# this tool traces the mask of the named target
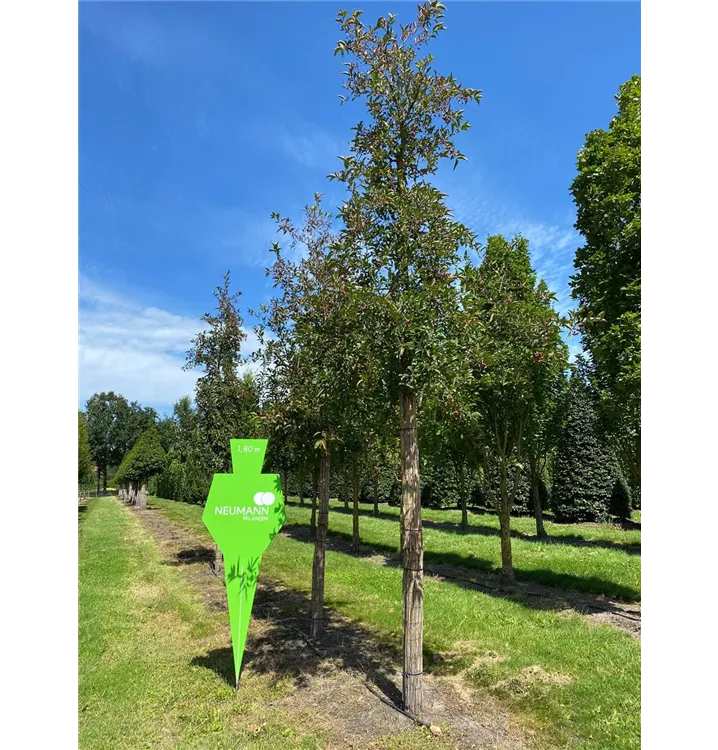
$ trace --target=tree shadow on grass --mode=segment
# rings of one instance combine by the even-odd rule
[[[608,540],[587,539],[578,535],[557,535],[540,538],[534,535],[512,529],[511,537],[532,543],[564,545],[593,548],[600,548],[620,551],[633,555],[641,555],[641,544],[630,542],[615,542]],[[486,525],[470,523],[468,530],[462,530],[459,524],[454,522],[423,519],[422,523],[423,527],[461,535],[469,535],[473,534],[490,537],[499,537],[499,529]],[[398,516],[381,510],[377,517],[372,510],[359,509],[359,516],[379,518],[396,522],[400,521]],[[347,515],[351,515],[353,510],[340,507],[332,507],[330,511]],[[287,504],[299,507],[297,502],[287,500]],[[482,513],[492,512],[483,508]]]
[[[359,624],[346,620],[329,607],[325,608],[325,628],[321,638],[315,642],[309,636],[309,621],[310,600],[305,594],[262,578],[257,587],[252,618],[254,622],[247,639],[241,675],[246,668],[254,673],[270,675],[274,685],[288,678],[297,689],[306,686],[310,677],[339,670],[363,673],[392,702],[401,705],[401,693],[396,683],[401,656],[396,646],[382,641]],[[228,647],[213,650],[193,660],[191,664],[212,670],[226,683],[234,687],[234,666],[232,649]],[[427,655],[430,660],[435,657],[429,649]],[[334,602],[335,606],[341,608],[343,602]]]
[[[207,563],[214,569],[216,553],[215,549],[207,547],[195,547],[197,548],[185,549],[179,551],[174,559],[167,561],[168,565],[172,566],[189,565],[197,563]]]
[[[527,606],[537,609],[565,609],[574,598],[575,609],[580,610],[592,607],[599,610],[620,612],[619,607],[613,607],[602,597],[607,596],[631,602],[640,600],[640,591],[594,576],[580,576],[543,569],[524,570],[515,566],[516,581],[505,581],[499,576],[494,562],[471,555],[462,555],[455,553],[438,553],[424,550],[424,568],[426,573],[438,575],[449,582],[464,588],[479,589],[493,595],[512,598],[517,596]],[[331,540],[330,547],[340,552],[359,557],[371,557],[379,553],[383,556],[383,563],[392,567],[402,568],[402,562],[396,546],[386,544],[362,542],[358,553],[351,549],[352,534],[330,530],[327,537]],[[283,529],[283,533],[293,539],[307,543],[314,543],[307,526],[296,524],[287,524]],[[528,586],[535,587],[530,592]]]

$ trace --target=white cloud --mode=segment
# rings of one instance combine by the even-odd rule
[[[271,150],[281,149],[290,157],[300,164],[311,169],[318,170],[333,171],[341,166],[338,155],[348,153],[349,147],[346,141],[342,141],[319,126],[307,122],[295,120],[289,125],[279,123],[268,125],[256,133],[256,137],[259,143]]]
[[[79,340],[79,400],[81,408],[94,392],[112,390],[123,395],[129,400],[153,406],[159,410],[169,412],[177,399],[185,395],[192,395],[199,372],[184,371],[185,355],[191,344],[191,339],[205,326],[199,319],[180,315],[152,306],[146,306],[82,276],[80,283]],[[256,349],[257,341],[253,331],[247,330],[246,353]]]
[[[539,278],[544,279],[556,296],[555,309],[562,315],[566,315],[576,304],[571,295],[569,278],[574,272],[573,262],[576,249],[582,244],[582,240],[573,227],[573,216],[570,212],[560,220],[548,222],[527,216],[517,207],[492,195],[491,188],[476,170],[468,174],[456,175],[451,172],[443,174],[437,182],[437,187],[447,194],[446,203],[453,211],[455,218],[470,227],[477,235],[478,240],[483,246],[487,237],[494,234],[501,234],[508,238],[520,233],[528,240],[532,264]],[[572,363],[582,350],[581,337],[564,332],[564,337],[569,349],[569,359]]]
[[[309,130],[305,133],[291,133],[285,131],[280,133],[279,144],[286,152],[300,163],[310,168],[331,168],[337,165],[336,158],[340,151],[338,143],[324,133]]]
[[[566,314],[575,304],[570,295],[569,278],[574,271],[573,264],[575,250],[583,242],[572,226],[570,214],[565,220],[549,222],[526,216],[521,209],[492,195],[490,189],[477,171],[460,177],[450,172],[442,175],[438,181],[438,187],[447,194],[446,203],[453,211],[455,218],[468,226],[476,233],[479,243],[483,245],[489,235],[501,234],[508,238],[521,233],[529,242],[532,264],[539,278],[543,278],[557,297],[556,308],[561,314]]]
[[[273,257],[270,252],[271,245],[280,239],[276,224],[268,214],[262,215],[257,212],[251,213],[244,209],[236,207],[211,207],[204,211],[201,224],[202,232],[202,240],[198,239],[198,245],[200,240],[224,258],[231,253],[233,260],[247,266],[259,266],[264,267],[271,265]]]

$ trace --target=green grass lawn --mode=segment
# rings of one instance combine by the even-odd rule
[[[546,529],[552,540],[543,543],[536,540],[534,520],[527,518],[512,518],[512,528],[515,533],[512,544],[514,566],[518,580],[529,580],[564,589],[594,593],[629,601],[640,601],[640,553],[640,531],[625,531],[611,527],[564,526],[546,522]],[[490,514],[469,514],[470,533],[460,533],[460,511],[423,510],[424,526],[425,564],[429,567],[433,564],[446,563],[487,571],[500,570],[501,564],[498,518]],[[363,506],[360,521],[360,540],[387,554],[399,554],[398,508],[382,506],[380,518],[371,517],[369,507]],[[352,540],[352,517],[340,503],[332,500],[329,518],[330,536]],[[287,507],[287,525],[310,525],[310,509],[299,507],[291,497]]]
[[[80,511],[79,575],[79,747],[88,750],[140,750],[144,748],[184,748],[191,749],[263,748],[267,750],[323,747],[320,737],[286,715],[277,716],[262,703],[292,690],[289,680],[273,685],[269,675],[246,674],[238,692],[210,670],[192,663],[227,642],[227,619],[225,613],[208,614],[194,591],[186,584],[177,569],[166,566],[156,546],[129,511],[112,498],[96,498]]]
[[[641,531],[625,531],[611,524],[559,524],[546,520],[544,525],[548,534],[553,538],[575,539],[581,541],[605,542],[607,546],[616,545],[620,546],[629,545],[641,546]],[[442,509],[422,508],[422,516],[425,521],[440,522],[459,525],[461,520],[461,511],[454,509]],[[469,525],[480,531],[498,531],[499,527],[498,517],[493,513],[479,513],[468,511]],[[535,519],[528,516],[515,516],[511,520],[513,534],[535,537],[536,533]],[[399,507],[380,503],[379,507],[381,516],[391,516],[399,519]],[[344,504],[333,498],[330,503],[332,509],[343,510]],[[373,505],[361,503],[359,508],[365,512],[371,512]],[[298,503],[298,498],[290,496],[290,502]]]
[[[640,644],[624,633],[610,626],[589,624],[580,617],[531,608],[523,604],[437,580],[425,580],[425,636],[426,668],[441,673],[459,673],[470,685],[497,696],[524,726],[537,733],[538,747],[608,750],[632,750],[640,747]],[[378,638],[399,648],[401,643],[401,570],[331,550],[327,552],[326,605],[366,625]],[[311,585],[312,545],[280,536],[274,539],[265,556],[261,573],[308,595]],[[151,504],[172,520],[207,536],[201,521],[202,508],[154,498]],[[468,541],[499,544],[495,537],[463,536],[428,528],[427,546]],[[362,519],[362,535],[384,538],[397,526],[387,519]],[[582,547],[577,551],[599,561],[601,555],[628,555],[611,549]],[[537,570],[568,564],[566,557],[548,556]],[[305,510],[288,506],[288,523],[300,521]],[[347,517],[336,513],[330,515],[334,528],[346,522]],[[547,545],[546,555],[553,555],[571,545]],[[560,569],[561,575],[570,572],[569,568]],[[516,553],[516,566],[522,565]],[[611,530],[596,530],[611,535]]]

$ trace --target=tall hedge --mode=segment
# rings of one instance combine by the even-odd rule
[[[566,423],[560,439],[553,483],[551,505],[558,522],[606,521],[613,485],[613,474],[609,452],[601,433],[598,417],[590,391],[580,368],[571,376]]]

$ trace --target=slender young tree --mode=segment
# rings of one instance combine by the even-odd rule
[[[463,381],[458,383],[452,392],[442,392],[430,410],[430,418],[423,442],[433,463],[445,462],[452,466],[458,478],[459,504],[462,513],[461,528],[463,532],[468,531],[469,478],[476,474],[484,458],[485,449],[481,440],[481,415],[476,411],[471,399],[472,393],[471,388],[467,388],[471,380],[469,370]],[[466,320],[465,325],[469,328],[473,322]]]
[[[519,235],[510,242],[501,236],[489,237],[481,267],[467,268],[464,277],[463,309],[469,320],[480,322],[466,333],[467,357],[471,365],[474,387],[474,409],[480,414],[489,459],[498,470],[499,484],[497,510],[499,514],[503,576],[514,578],[511,542],[510,516],[521,481],[524,441],[537,405],[541,403],[555,376],[566,364],[566,348],[561,338],[562,321],[550,304],[553,298],[543,282],[537,284],[535,273],[531,266],[527,241]]]
[[[256,329],[262,348],[264,397],[268,404],[272,434],[287,432],[310,441],[318,460],[318,505],[312,578],[311,619],[312,637],[318,637],[322,632],[324,620],[324,583],[332,452],[346,403],[351,401],[346,375],[356,370],[351,341],[356,325],[344,300],[352,297],[345,292],[350,278],[329,250],[332,241],[331,218],[320,206],[320,197],[317,193],[314,205],[306,208],[304,227],[298,228],[288,219],[274,214],[280,229],[290,240],[290,249],[284,253],[277,242],[272,248],[276,259],[268,272],[278,293],[268,304],[260,307],[261,324]],[[290,258],[300,247],[306,249],[306,256],[296,262]]]
[[[367,435],[366,449],[368,457],[371,493],[373,504],[373,513],[374,517],[379,517],[379,488],[382,470],[389,466],[396,466],[398,454],[396,433],[391,428],[391,419],[394,415],[389,408],[389,413],[382,415],[381,408],[381,402],[379,402],[374,412],[373,424]],[[384,401],[384,408],[390,405]]]
[[[543,520],[543,509],[541,499],[541,484],[550,458],[555,455],[564,422],[567,390],[568,386],[568,350],[556,336],[554,355],[544,361],[546,366],[542,372],[542,380],[541,387],[535,389],[535,400],[527,425],[525,439],[525,464],[528,471],[532,503],[538,538],[547,538]],[[552,298],[545,282],[541,281],[537,290],[540,299],[549,305]]]
[[[460,247],[473,244],[473,234],[453,218],[443,201],[444,195],[428,182],[445,158],[455,163],[465,158],[454,144],[454,136],[469,127],[460,106],[480,99],[480,91],[462,87],[453,76],[442,76],[432,69],[433,56],[420,56],[426,44],[442,30],[445,7],[437,1],[419,4],[417,18],[405,26],[397,24],[394,13],[378,19],[375,24],[363,24],[361,11],[341,11],[337,17],[344,36],[334,52],[347,57],[344,86],[349,95],[341,100],[362,100],[366,106],[366,119],[357,124],[349,155],[342,158],[344,168],[329,177],[345,183],[348,195],[340,213],[344,225],[336,250],[356,272],[358,280],[357,296],[362,312],[364,352],[369,362],[376,362],[399,414],[399,430],[401,437],[404,671],[403,696],[405,708],[418,716],[423,708],[423,544],[420,498],[418,420],[425,392],[439,380],[452,379],[458,348],[450,332],[457,308],[457,291],[453,276],[460,257]]]
[[[241,292],[230,293],[230,271],[223,275],[223,283],[213,292],[217,302],[216,314],[206,313],[201,318],[207,327],[192,340],[184,370],[199,368],[202,372],[195,387],[196,429],[193,434],[194,442],[193,458],[197,459],[200,487],[209,485],[212,474],[231,471],[230,439],[257,435],[259,404],[259,387],[251,372],[240,375],[240,366],[247,360],[242,354],[242,346],[247,337],[238,304]],[[215,564],[218,568],[222,560],[220,548],[215,544]]]
[[[107,474],[108,466],[112,464],[117,454],[118,448],[116,441],[118,414],[122,407],[127,405],[124,397],[113,392],[94,393],[87,401],[86,408],[88,431],[88,437],[93,459],[97,468],[97,492],[99,494],[104,475],[104,486],[107,487]],[[121,454],[118,463],[123,459]]]
[[[230,293],[230,275],[228,271],[223,278],[223,283],[213,292],[218,304],[216,314],[205,313],[201,318],[207,327],[192,340],[192,347],[187,353],[186,370],[200,368],[203,372],[198,379],[195,393],[196,425],[201,441],[207,449],[207,474],[231,471],[230,438],[255,435],[258,425],[259,387],[251,371],[241,375],[240,366],[248,360],[242,354],[242,347],[247,337],[238,304],[241,292]]]

